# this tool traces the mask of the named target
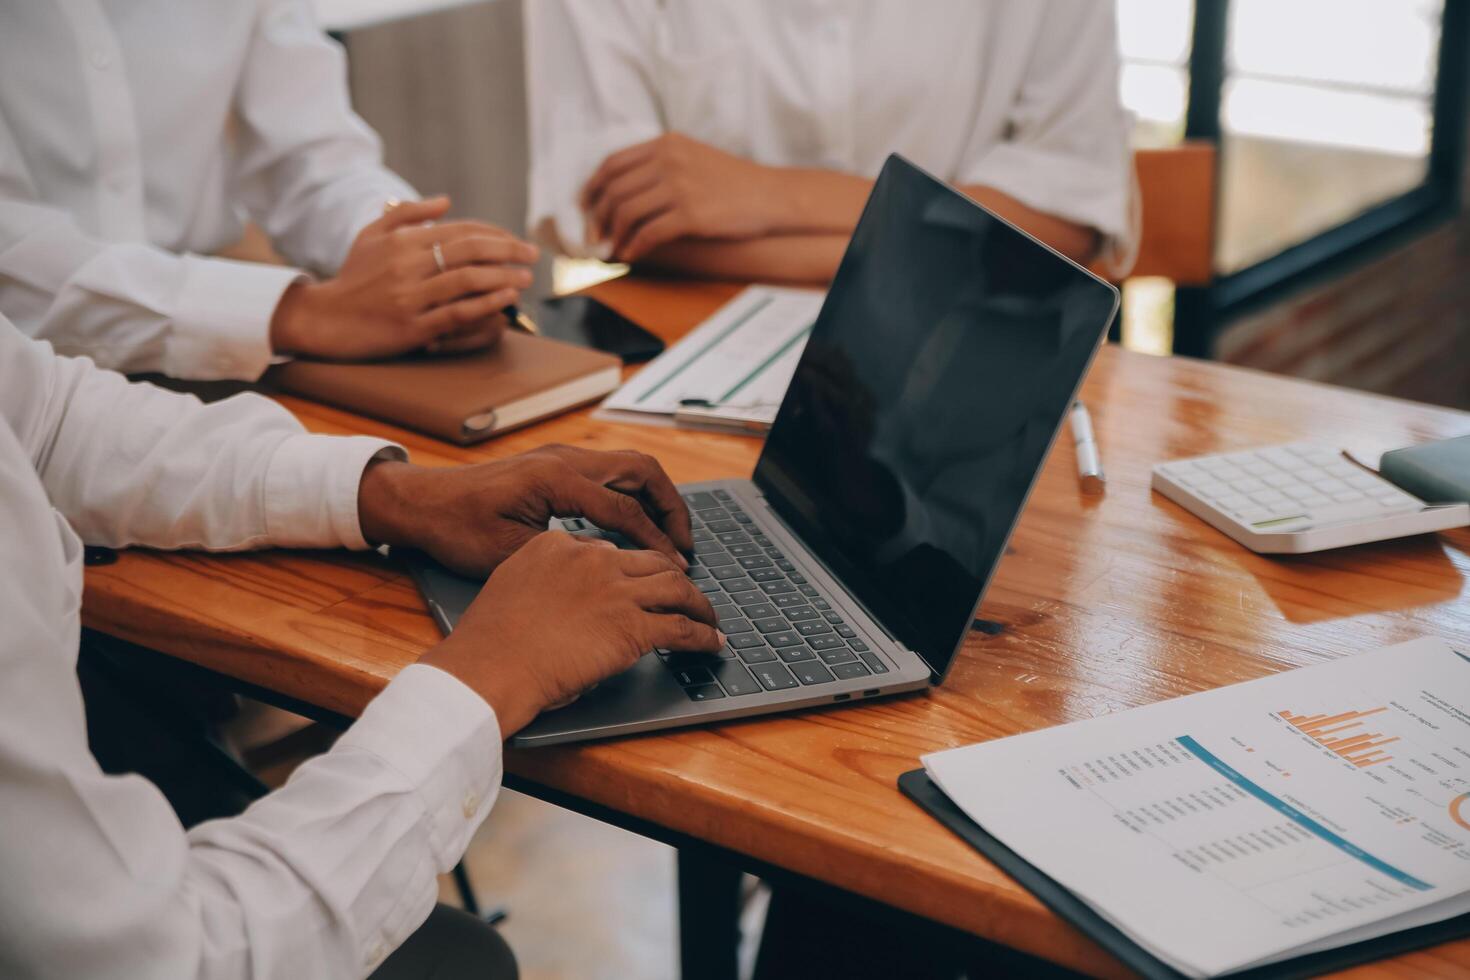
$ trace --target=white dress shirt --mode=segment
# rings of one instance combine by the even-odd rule
[[[105,776],[89,752],[76,667],[82,585],[82,543],[237,549],[269,545],[365,548],[357,514],[357,487],[366,462],[388,446],[379,440],[308,435],[282,407],[253,394],[208,405],[97,369],[85,359],[61,358],[0,320],[0,950],[0,977],[176,977],[328,978],[364,976],[426,918],[436,897],[436,874],[452,867],[496,797],[502,771],[497,718],[484,700],[447,673],[422,665],[406,667],[332,749],[298,768],[286,786],[257,802],[239,817],[206,822],[185,833],[162,794],[140,776]]]
[[[575,254],[589,251],[577,195],[607,154],[672,130],[765,165],[830,169],[874,178],[890,152],[899,152],[947,182],[990,186],[1034,208],[1099,230],[1114,256],[1128,252],[1134,235],[1129,119],[1119,101],[1115,6],[1102,0],[537,0],[526,7],[531,144],[528,227],[541,230],[549,220],[554,243]]]
[[[28,334],[51,341],[59,353],[91,355],[101,366],[126,371],[157,371],[181,378],[256,378],[270,362],[268,324],[283,291],[306,270],[330,275],[339,267],[358,231],[381,213],[386,198],[413,198],[413,190],[382,166],[379,140],[349,108],[343,53],[318,30],[305,0],[49,0],[7,3],[0,10],[0,310]],[[207,257],[238,241],[247,218],[258,223],[295,270]]]

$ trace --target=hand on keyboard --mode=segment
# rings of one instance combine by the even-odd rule
[[[496,711],[503,736],[508,737],[541,711],[565,703],[597,683],[634,665],[645,653],[656,648],[716,652],[725,644],[711,603],[666,556],[647,550],[627,551],[557,533],[539,534],[497,569],[450,635],[420,661],[449,671],[479,693]]]
[[[359,513],[364,536],[372,543],[418,548],[464,576],[482,577],[545,529],[551,517],[584,516],[634,542],[639,547],[661,552],[682,568],[688,564],[682,554],[692,547],[688,508],[658,463],[651,457],[635,452],[600,452],[553,445],[504,460],[452,468],[427,468],[396,461],[375,462],[364,472],[359,489]]]
[[[691,520],[694,558],[687,575],[712,604],[728,643],[717,655],[666,648],[658,652],[692,701],[706,701],[757,693],[763,690],[786,690],[889,672],[886,664],[727,490],[689,492],[684,499],[693,512]],[[571,533],[619,543],[620,537],[580,520],[562,522]]]

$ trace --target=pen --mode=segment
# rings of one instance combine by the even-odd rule
[[[503,312],[510,326],[534,337],[540,335],[539,327],[530,317],[520,311],[516,305],[512,304],[505,307]]]
[[[1079,400],[1074,402],[1070,414],[1070,423],[1076,451],[1076,460],[1080,484],[1084,493],[1099,494],[1105,491],[1105,479],[1089,413],[1085,405]]]
[[[722,431],[748,434],[768,432],[771,426],[771,420],[757,412],[753,413],[740,407],[721,404],[698,398],[688,398],[681,401],[673,416],[675,424]]]

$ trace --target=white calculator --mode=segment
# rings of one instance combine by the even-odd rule
[[[1402,490],[1373,471],[1351,461],[1341,452],[1320,444],[1304,443],[1194,458],[1155,465],[1152,488],[1254,551],[1265,553],[1305,553],[1470,525],[1470,504],[1429,505]]]

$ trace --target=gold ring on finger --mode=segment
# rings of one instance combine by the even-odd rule
[[[441,274],[447,272],[447,267],[440,241],[436,241],[432,243],[431,252],[438,270]]]

